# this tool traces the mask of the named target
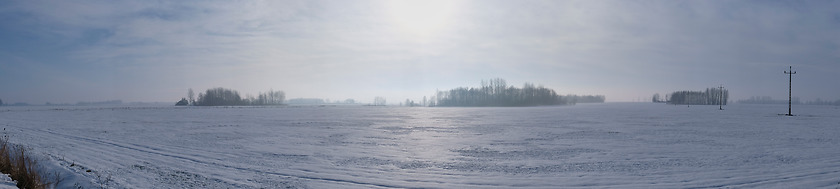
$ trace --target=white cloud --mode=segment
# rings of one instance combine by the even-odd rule
[[[114,84],[91,84],[98,86],[143,87],[137,90],[166,90],[150,98],[140,93],[125,100],[168,100],[166,93],[179,94],[189,86],[197,90],[218,86],[238,88],[249,94],[270,88],[286,90],[290,96],[317,96],[333,98],[366,98],[393,89],[408,91],[404,93],[392,93],[399,99],[431,93],[431,89],[473,84],[490,77],[502,77],[514,81],[542,83],[559,90],[610,91],[609,99],[635,99],[637,95],[625,95],[605,88],[637,89],[637,94],[700,88],[722,83],[743,86],[740,90],[767,93],[766,89],[745,83],[760,82],[774,76],[761,74],[743,76],[745,71],[753,69],[767,71],[791,64],[828,73],[837,73],[840,67],[830,62],[838,58],[840,40],[836,36],[840,29],[836,3],[787,2],[625,1],[457,1],[444,27],[415,33],[405,31],[412,23],[396,23],[386,1],[250,1],[244,2],[208,1],[147,2],[143,1],[69,2],[21,1],[0,12],[23,12],[28,21],[15,30],[60,41],[58,58],[76,66],[45,64],[80,72],[72,67],[99,68],[114,75],[79,76],[81,82],[111,77]],[[825,91],[811,87],[811,96]],[[402,16],[417,19],[416,13]]]

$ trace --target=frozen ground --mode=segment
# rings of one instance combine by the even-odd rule
[[[552,107],[508,108],[412,108],[390,107],[122,107],[0,107],[0,124],[14,143],[25,144],[48,159],[43,163],[64,172],[66,187],[76,184],[90,187],[139,188],[436,188],[725,188],[838,188],[840,180],[840,106],[794,106],[795,117],[777,116],[787,110],[783,105],[731,105],[721,112],[714,106],[679,106],[645,103],[607,103]]]

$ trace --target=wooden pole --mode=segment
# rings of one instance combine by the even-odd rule
[[[722,109],[723,97],[722,99],[723,95],[723,90],[722,83],[720,87],[719,86],[720,91],[719,94],[720,92],[719,99],[719,110],[724,110]]]
[[[789,116],[793,116],[791,112],[792,96],[792,75],[797,73],[794,71],[792,71],[792,66],[789,67],[790,71],[785,71],[784,73],[789,75],[789,110],[788,114],[785,115]]]

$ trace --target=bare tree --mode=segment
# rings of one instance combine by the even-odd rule
[[[188,91],[188,97],[189,103],[190,105],[194,105],[195,100],[194,97],[195,96],[194,92],[192,88],[189,88]]]
[[[385,97],[384,97],[379,96],[375,97],[373,104],[375,106],[385,106],[386,102],[386,101]]]

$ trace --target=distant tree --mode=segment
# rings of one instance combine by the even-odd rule
[[[1,98],[0,100],[0,106],[4,105],[3,104],[3,102]]]
[[[410,107],[418,106],[420,105],[416,103],[412,100],[408,99],[407,98],[404,105]]]
[[[188,91],[188,101],[189,99],[188,103],[190,104],[194,104],[195,102],[194,96],[195,96],[194,92],[192,88],[189,88]]]
[[[386,105],[386,101],[385,97],[378,96],[374,98],[374,100],[373,105],[376,106],[384,106]]]
[[[220,88],[212,88],[214,89],[209,89],[205,92],[200,94],[196,105],[205,106],[229,106],[246,105],[243,100],[240,96],[238,92],[230,89]]]
[[[176,106],[184,106],[189,105],[189,103],[186,98],[182,98],[181,100],[176,103]]]
[[[727,89],[722,90],[718,88],[708,88],[704,91],[676,91],[671,93],[666,101],[671,104],[679,104],[702,105],[716,105],[721,104],[726,105],[727,103],[729,94]]]
[[[655,93],[652,98],[652,102],[657,103],[662,101],[660,97],[660,94],[659,93]]]
[[[255,101],[255,105],[280,105],[284,103],[285,101],[285,93],[282,91],[275,91],[272,89],[265,93],[260,93]]]

